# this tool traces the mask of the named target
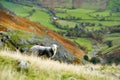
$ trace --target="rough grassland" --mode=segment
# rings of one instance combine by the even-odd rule
[[[22,55],[18,52],[13,52],[6,50],[2,50],[4,51],[0,51],[0,76],[1,74],[0,80],[66,80],[70,79],[77,80],[119,80],[119,78],[113,76],[109,76],[109,73],[110,75],[112,71],[120,72],[116,70],[120,70],[119,67],[120,66],[108,66],[92,65],[73,65],[62,63],[56,62],[58,61],[54,61],[47,59],[42,59],[34,56],[30,56]],[[30,62],[30,66],[27,70],[17,71],[15,61],[18,60],[25,60]],[[99,72],[102,70],[106,70],[106,72],[105,73]],[[93,69],[93,70],[90,68],[91,66]]]

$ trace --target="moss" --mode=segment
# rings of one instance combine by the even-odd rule
[[[4,68],[6,66],[10,66],[10,65],[14,66],[14,60],[10,58],[6,57],[0,56],[0,68]]]
[[[19,30],[15,30],[15,31],[10,32],[7,34],[11,35],[10,40],[15,41],[17,43],[19,43],[21,39],[27,40],[28,39],[32,37],[30,34],[24,31]]]

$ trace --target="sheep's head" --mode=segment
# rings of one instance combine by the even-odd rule
[[[57,51],[57,47],[59,47],[55,44],[53,44],[52,47],[52,49],[54,53],[52,57],[52,59],[55,55]]]

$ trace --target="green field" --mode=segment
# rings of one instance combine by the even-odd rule
[[[95,25],[101,24],[102,24],[102,25],[107,27],[108,26],[120,25],[120,21],[97,21],[93,20],[95,21],[89,20],[79,20],[75,21],[61,20],[57,20],[58,23],[63,26],[69,26],[71,28],[75,27],[75,25],[83,22],[84,23],[88,22],[93,23],[97,24]],[[97,30],[102,29],[98,26],[86,26],[87,29],[92,30],[92,29]]]
[[[1,0],[0,3],[2,3],[3,6],[16,14],[23,17],[28,16],[30,11],[32,10],[32,7],[24,6],[17,4],[13,4],[15,3],[8,2]]]
[[[81,21],[76,21],[77,23],[82,22],[88,22],[98,24],[100,23],[104,26],[109,26],[120,25],[120,21],[103,21],[91,20],[79,20]]]
[[[69,9],[59,8],[55,8],[54,12],[55,12],[57,16],[61,18],[65,18],[68,19],[72,17],[81,19],[79,20],[59,20],[57,21],[60,25],[65,26],[67,26],[71,28],[72,26],[72,28],[75,27],[76,24],[89,22],[90,23],[94,23],[95,25],[96,26],[87,26],[85,27],[89,30],[97,30],[102,29],[98,26],[97,26],[98,24],[102,24],[102,26],[109,26],[120,25],[120,17],[119,13],[110,13],[110,10],[100,11],[100,12],[98,11],[86,9]],[[102,21],[101,20],[102,18],[106,19]]]
[[[90,39],[84,38],[71,38],[70,40],[77,43],[78,44],[82,47],[85,47],[88,52],[92,50],[93,49],[92,46],[92,41]]]
[[[108,34],[104,36],[104,40],[107,41],[112,41],[113,45],[117,45],[120,44],[120,33],[111,33],[113,34]]]
[[[95,10],[82,9],[68,9],[56,8],[55,11],[57,16],[61,18],[63,17],[64,18],[72,16],[77,18],[86,19],[94,19],[88,15],[90,13],[94,11]]]

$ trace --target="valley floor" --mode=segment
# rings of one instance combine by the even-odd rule
[[[117,65],[117,66],[113,64],[114,65],[103,65],[105,66],[99,65],[88,64],[84,65],[77,65],[62,63],[48,59],[44,59],[33,56],[29,56],[20,54],[18,51],[14,52],[7,50],[4,50],[0,51],[0,80],[120,80],[120,65]],[[30,62],[30,66],[25,70],[18,71],[16,68],[17,65],[15,64],[16,60],[23,60],[28,61]]]

